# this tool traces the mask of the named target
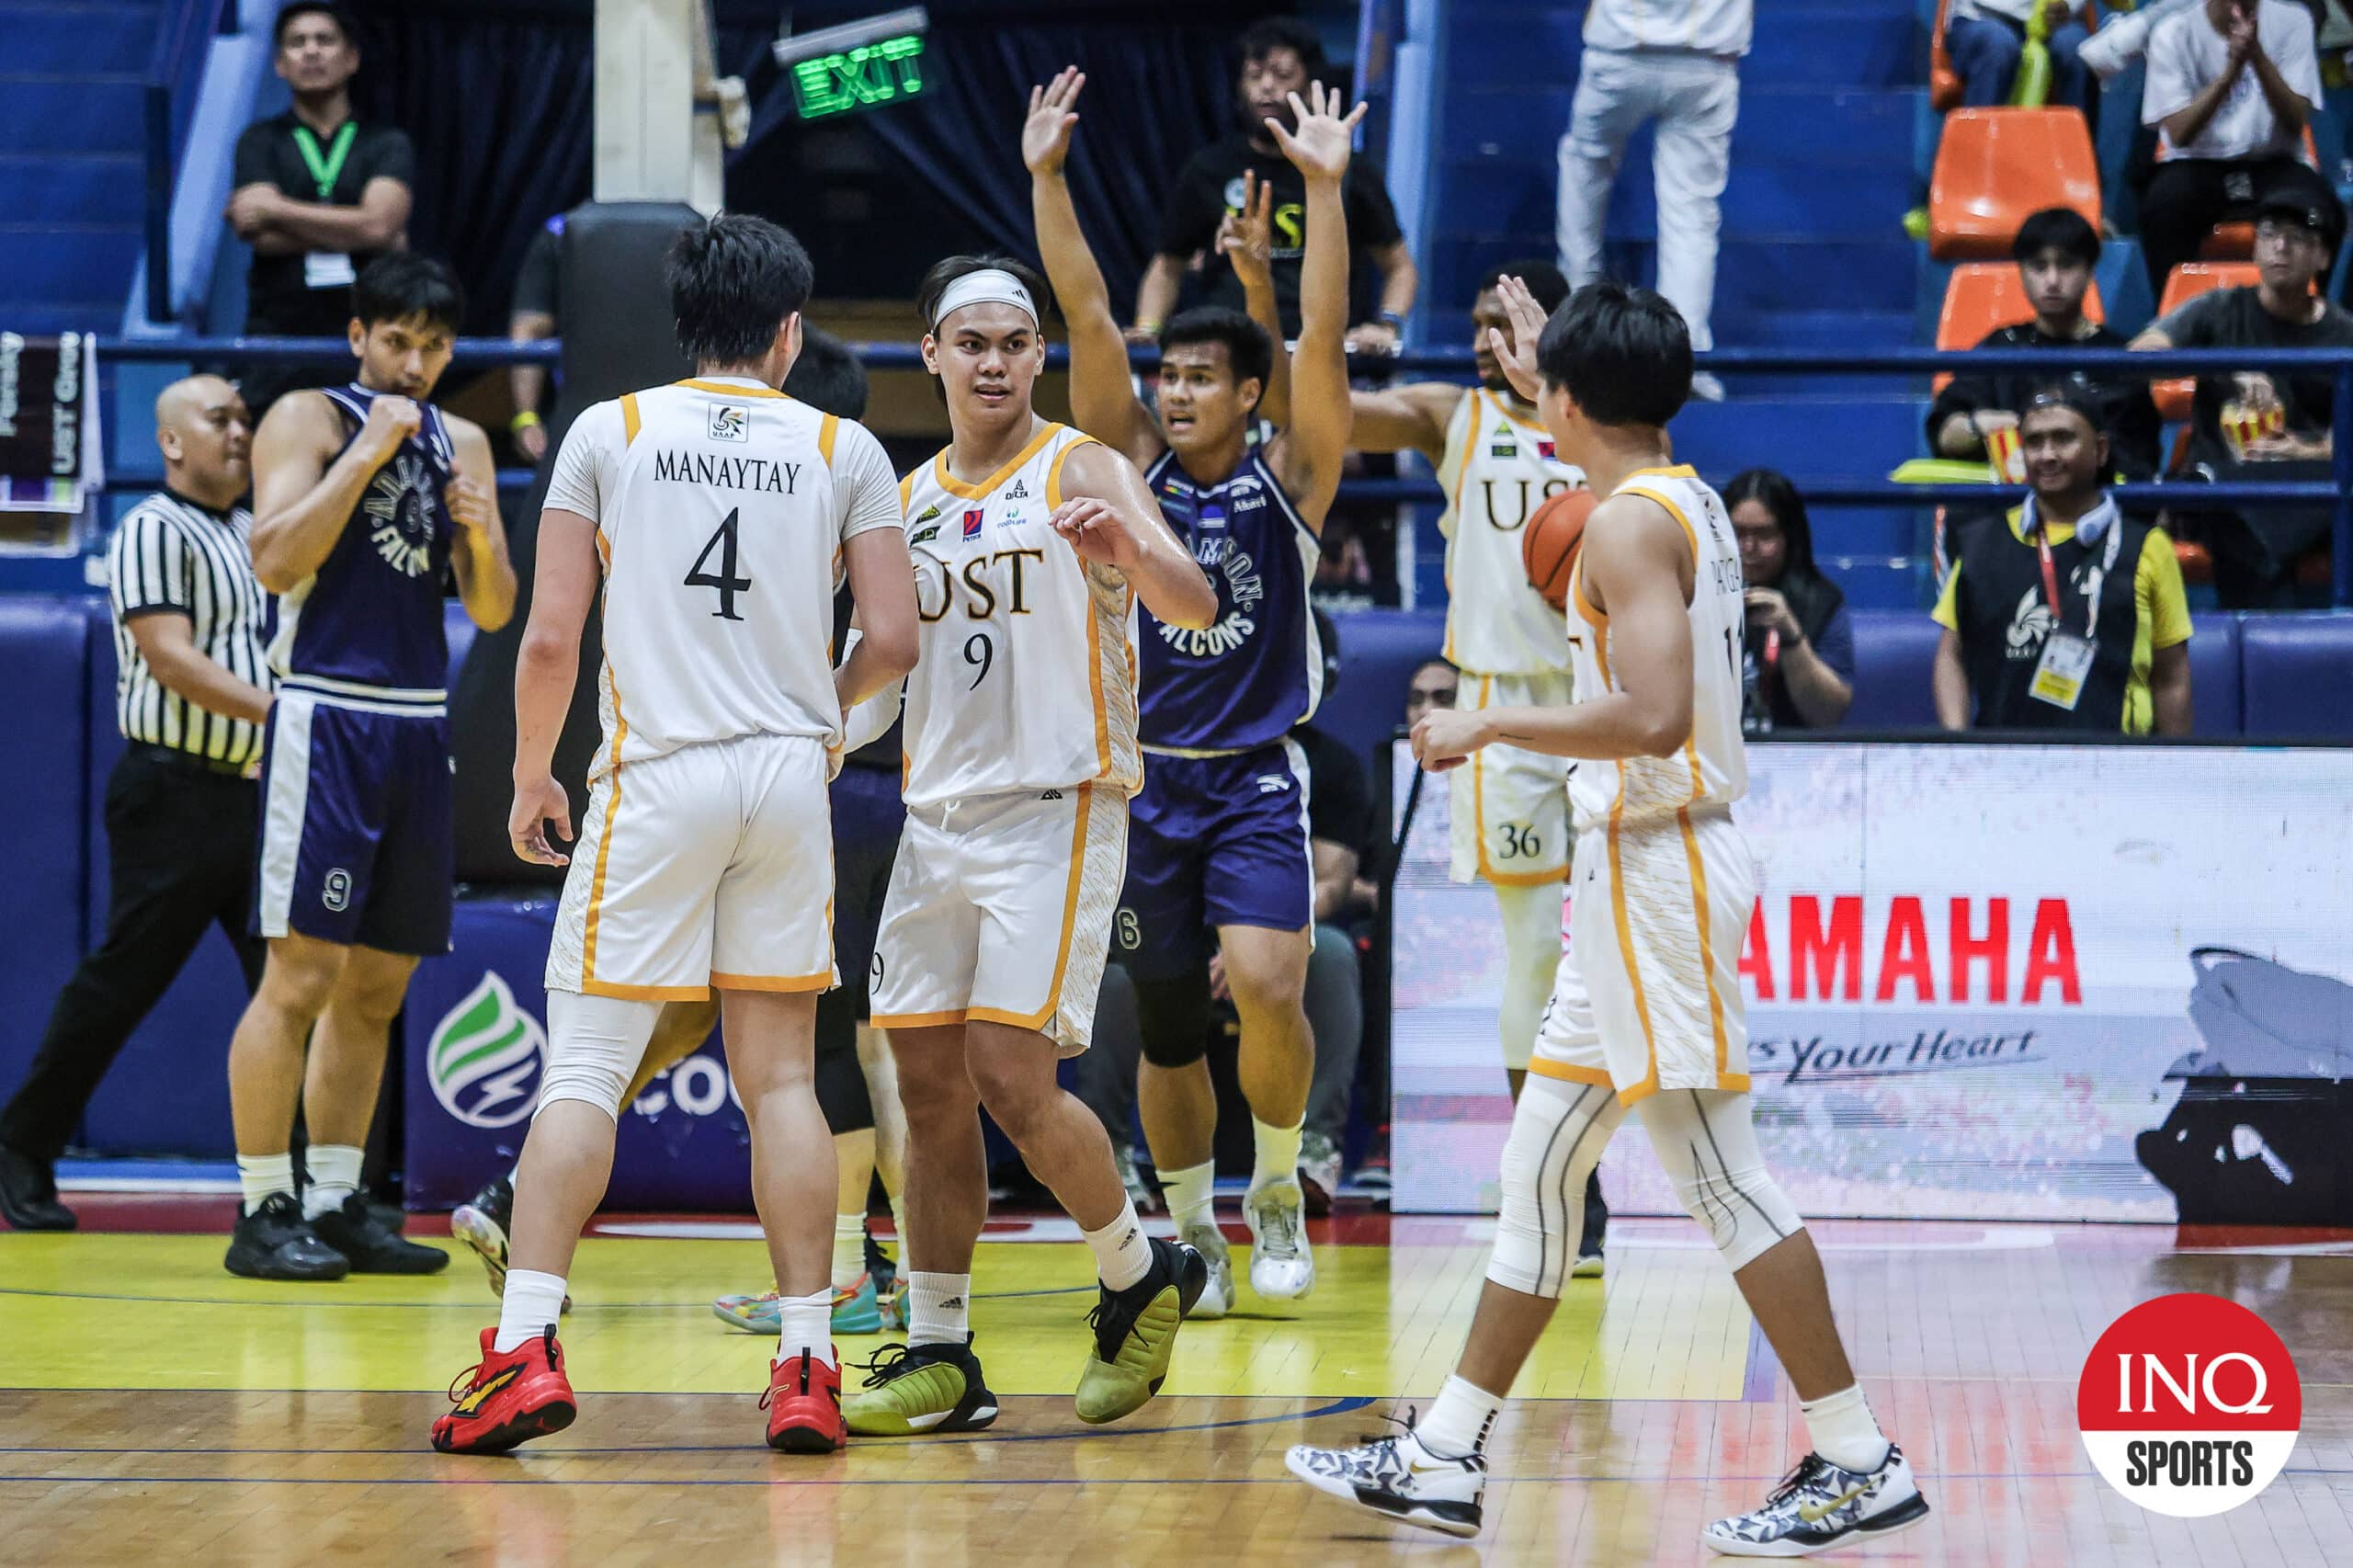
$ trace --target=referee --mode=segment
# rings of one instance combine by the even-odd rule
[[[57,1200],[52,1169],[110,1063],[183,967],[210,924],[218,923],[235,949],[250,990],[260,975],[264,946],[248,932],[259,801],[252,773],[271,699],[263,642],[265,598],[247,555],[251,515],[235,505],[249,486],[250,419],[237,391],[222,379],[203,374],[168,386],[154,407],[166,486],[125,516],[109,548],[119,725],[129,744],[109,778],[104,811],[111,848],[108,926],[103,943],[85,959],[59,995],[26,1080],[0,1113],[0,1213],[17,1230],[73,1230],[76,1217]]]

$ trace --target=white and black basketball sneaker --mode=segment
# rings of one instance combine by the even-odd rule
[[[1866,1471],[1848,1471],[1810,1453],[1756,1511],[1714,1521],[1702,1531],[1701,1541],[1719,1554],[1755,1557],[1797,1557],[1897,1532],[1925,1518],[1931,1512],[1900,1449],[1893,1445],[1878,1469]]]
[[[1486,1475],[1485,1459],[1476,1454],[1455,1458],[1431,1453],[1413,1429],[1409,1416],[1404,1433],[1347,1449],[1321,1449],[1302,1445],[1289,1449],[1285,1460],[1290,1471],[1317,1490],[1392,1521],[1413,1525],[1459,1538],[1476,1537],[1482,1527],[1482,1503]]]

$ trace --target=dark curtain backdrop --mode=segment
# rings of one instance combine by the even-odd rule
[[[1072,171],[1075,196],[1118,304],[1124,310],[1153,245],[1162,194],[1185,156],[1230,125],[1235,33],[1272,7],[1209,0],[1165,9],[1124,1],[1019,6],[935,2],[923,62],[926,93],[904,103],[806,126],[795,117],[789,81],[767,52],[785,6],[722,0],[718,8],[720,68],[745,75],[755,107],[754,142],[730,161],[729,201],[802,231],[831,227],[835,257],[906,245],[932,256],[973,242],[1034,256],[1018,133],[1029,87],[1072,62],[1089,72]],[[471,293],[469,332],[502,334],[514,278],[532,234],[548,217],[589,198],[592,154],[593,0],[377,0],[354,6],[364,65],[354,92],[361,114],[400,125],[415,142],[419,166],[412,244],[455,265]],[[832,162],[869,165],[880,199],[844,205],[836,192],[813,193],[804,153],[817,137],[833,139]],[[902,266],[858,269],[854,282],[838,261],[819,270],[821,294],[867,298],[908,289]],[[887,8],[883,0],[792,7],[801,31]]]

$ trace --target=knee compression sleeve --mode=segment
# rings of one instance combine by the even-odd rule
[[[830,1131],[835,1136],[873,1129],[875,1122],[871,1096],[858,1055],[854,1009],[846,989],[835,989],[820,1000],[813,1063],[815,1094]],[[828,1028],[829,1003],[834,1016]]]
[[[659,1003],[597,996],[551,990],[547,994],[549,1034],[548,1060],[540,1093],[540,1110],[557,1100],[573,1099],[592,1104],[618,1120],[625,1091],[642,1059],[662,1006]]]
[[[1625,1112],[1609,1087],[1566,1083],[1537,1075],[1528,1080],[1518,1105],[1503,1158],[1496,1239],[1486,1278],[1525,1294],[1558,1298],[1574,1263],[1581,1239],[1586,1184]]]
[[[1131,973],[1143,1058],[1159,1068],[1184,1068],[1206,1057],[1211,1011],[1208,971],[1205,965],[1173,978],[1153,979]]]
[[[1522,1073],[1527,1069],[1562,955],[1563,896],[1561,884],[1555,882],[1523,887],[1497,886],[1495,890],[1503,916],[1506,971],[1498,1019],[1506,1068]]]
[[[1730,1267],[1736,1271],[1802,1227],[1802,1221],[1765,1165],[1755,1136],[1748,1094],[1678,1089],[1659,1092],[1639,1102],[1638,1109],[1658,1160],[1688,1212],[1707,1229]]]

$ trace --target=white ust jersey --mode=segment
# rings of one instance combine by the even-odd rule
[[[1738,548],[1721,498],[1688,467],[1638,471],[1614,494],[1644,495],[1676,517],[1688,537],[1694,559],[1693,594],[1687,611],[1692,642],[1694,690],[1692,736],[1673,757],[1580,762],[1570,776],[1570,790],[1575,825],[1581,831],[1597,824],[1627,829],[1661,825],[1693,805],[1729,805],[1745,794],[1747,779],[1741,724],[1741,645],[1745,619],[1744,585]],[[1625,689],[1613,676],[1608,617],[1593,611],[1585,586],[1583,551],[1571,577],[1570,645],[1578,701]]]
[[[1047,523],[1063,500],[1062,468],[1070,450],[1094,438],[1051,423],[983,484],[967,484],[949,473],[946,449],[903,482],[921,625],[921,657],[905,687],[905,801],[915,808],[1013,790],[1041,790],[1100,782],[1131,796],[1141,784],[1131,590],[1119,573],[1089,565]]]
[[[900,496],[886,454],[871,433],[748,380],[688,380],[593,405],[573,424],[551,475],[545,504],[595,520],[605,574],[600,711],[605,737],[590,777],[690,745],[757,733],[813,737],[836,745],[843,723],[830,662],[834,594],[843,575],[843,543],[867,529],[901,526]]]
[[[1438,478],[1449,499],[1438,527],[1448,540],[1446,562],[1449,602],[1444,656],[1457,667],[1478,675],[1564,674],[1570,667],[1565,619],[1529,582],[1522,552],[1526,522],[1547,497],[1585,483],[1581,471],[1553,457],[1552,438],[1540,424],[1518,416],[1500,397],[1479,386],[1459,401],[1448,426]]]

